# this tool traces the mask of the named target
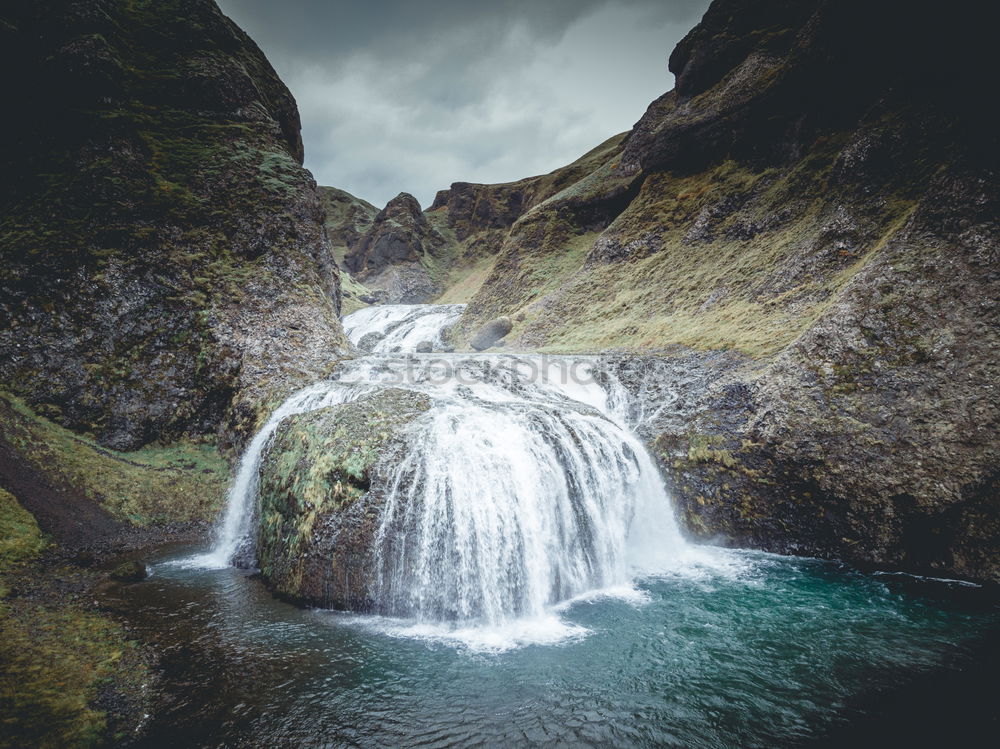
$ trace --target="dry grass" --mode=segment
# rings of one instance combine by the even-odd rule
[[[449,286],[434,302],[441,304],[448,304],[467,303],[479,290],[492,270],[496,261],[496,257],[487,257],[477,260],[472,264],[452,271],[449,278]]]
[[[789,170],[754,172],[729,160],[696,175],[655,174],[647,177],[638,196],[601,235],[628,249],[614,262],[583,261],[598,235],[577,235],[563,253],[551,251],[561,243],[538,234],[547,221],[558,238],[566,233],[557,216],[558,200],[540,207],[516,227],[494,272],[473,302],[485,315],[508,314],[517,322],[510,339],[551,352],[578,352],[617,349],[637,350],[679,344],[698,349],[734,349],[755,357],[770,356],[794,341],[827,307],[849,281],[903,225],[913,208],[913,201],[891,200],[862,219],[867,235],[847,248],[837,250],[824,234],[834,220],[835,201],[828,195],[824,176],[837,151],[834,141]],[[503,283],[514,272],[518,283]]]

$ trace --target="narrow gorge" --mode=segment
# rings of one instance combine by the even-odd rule
[[[0,52],[10,83],[0,205],[0,746],[718,746],[975,745],[995,728],[1000,604],[1000,123],[987,98],[991,65],[987,10],[965,2],[948,11],[896,0],[707,0],[669,56],[661,91],[634,125],[552,172],[495,184],[460,181],[397,194],[382,207],[314,178],[308,150],[341,137],[307,121],[267,57],[281,32],[312,45],[303,21],[334,11],[303,2],[276,21],[265,4],[202,0],[15,0],[0,9]],[[378,80],[389,85],[438,70],[418,106],[405,96],[378,111],[389,133],[469,94],[430,61],[495,11],[429,6],[433,32],[398,7],[380,19],[370,50],[414,57]],[[648,23],[695,11],[621,1],[577,7],[509,8],[519,57],[482,79],[489,44],[468,60],[470,80],[512,80],[572,39],[573,23],[649,12]],[[319,79],[359,76],[370,42],[335,71],[278,50],[276,66],[315,99]],[[454,143],[457,164],[471,152],[459,117],[436,126],[426,148]],[[226,15],[275,21],[263,49]],[[607,61],[627,40],[608,38],[587,53]],[[387,157],[364,172],[385,182],[395,143],[382,143]],[[308,110],[364,113],[356,102],[312,103]],[[368,11],[336,7],[346,30]],[[588,96],[616,101],[598,75]],[[344,173],[355,145],[337,143]],[[501,142],[475,143],[500,161]]]

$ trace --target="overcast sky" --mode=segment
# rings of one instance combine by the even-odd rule
[[[546,172],[570,162],[611,135],[629,129],[653,99],[674,86],[666,63],[673,46],[700,18],[710,0],[495,0],[486,4],[472,0],[372,0],[344,3],[334,0],[218,0],[221,9],[255,38],[295,97],[301,113],[306,164],[320,184],[338,186],[381,207],[401,191],[413,193],[425,208],[436,192],[455,181],[502,182]]]

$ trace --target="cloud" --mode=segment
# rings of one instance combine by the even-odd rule
[[[651,100],[673,85],[665,63],[672,47],[700,17],[709,0],[621,0],[615,3],[598,0],[498,0],[487,5],[467,2],[273,2],[269,0],[220,0],[220,7],[255,38],[295,96],[302,116],[307,165],[320,183],[338,186],[381,206],[400,191],[412,192],[425,207],[436,192],[454,181],[501,182],[546,172],[573,160],[608,137],[631,127]]]

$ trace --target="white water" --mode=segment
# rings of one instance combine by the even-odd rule
[[[429,355],[377,353],[348,362],[335,381],[317,383],[293,395],[276,411],[245,451],[212,552],[189,562],[199,566],[224,566],[251,552],[260,461],[277,426],[288,416],[344,402],[383,387],[403,387],[431,395],[433,407],[410,426],[405,455],[393,465],[385,466],[386,497],[373,550],[382,627],[399,635],[453,637],[468,643],[547,641],[580,634],[560,623],[555,607],[570,599],[602,590],[627,596],[635,575],[666,572],[706,560],[706,553],[686,544],[679,532],[665,488],[649,453],[625,423],[627,394],[612,377],[595,378],[595,361],[589,358],[483,354]],[[411,347],[423,341],[440,341],[440,331],[461,314],[461,305],[371,307],[345,318],[345,328],[354,343],[373,331],[384,335],[375,350]]]
[[[448,326],[457,321],[466,306],[461,304],[447,305],[390,305],[369,307],[358,311],[344,318],[343,322],[346,334],[353,344],[358,345],[364,337],[372,334],[376,342],[365,348],[372,353],[381,354],[413,352],[420,343],[429,341],[436,349],[443,345],[442,333]]]
[[[192,566],[210,568],[222,568],[230,565],[242,547],[252,536],[255,504],[257,495],[261,459],[273,433],[284,419],[290,416],[333,405],[345,401],[350,391],[340,388],[332,389],[325,383],[318,383],[296,393],[284,402],[272,415],[245,450],[238,467],[237,474],[228,491],[225,511],[215,531],[215,541],[209,553],[193,557],[186,562]]]

